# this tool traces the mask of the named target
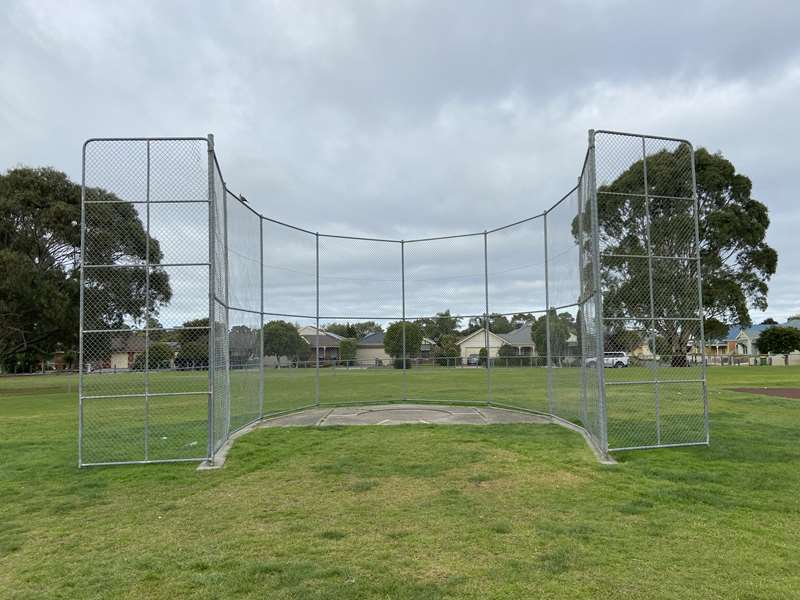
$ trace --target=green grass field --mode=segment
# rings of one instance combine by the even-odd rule
[[[719,368],[709,370],[712,432],[712,447],[619,453],[617,466],[600,466],[579,435],[554,425],[352,427],[315,429],[261,429],[237,440],[222,471],[196,472],[194,463],[77,469],[76,383],[63,376],[0,378],[0,598],[373,598],[675,598],[800,598],[800,401],[732,392],[729,387],[800,387],[800,368],[783,368]],[[376,401],[396,399],[398,373],[386,370],[379,379],[363,372],[324,372],[320,391],[334,402],[368,395]],[[466,401],[465,389],[483,392],[482,372],[474,370],[474,381],[418,372],[409,377],[409,396]],[[175,420],[185,406],[172,399],[154,408],[153,452],[163,437],[172,445]],[[300,389],[313,392],[306,373],[270,374],[296,379],[271,381],[272,401],[292,406]],[[531,377],[529,369],[495,380],[497,394],[514,392],[517,377]],[[244,399],[254,385],[246,374],[232,380],[231,388]],[[159,382],[167,389],[192,391],[184,380]],[[189,401],[203,425],[201,395]],[[620,396],[608,410],[620,410],[633,396]],[[179,446],[192,449],[192,435],[184,435]],[[141,440],[125,435],[133,452]]]

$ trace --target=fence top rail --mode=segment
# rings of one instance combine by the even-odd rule
[[[610,130],[600,129],[598,130],[593,130],[595,135],[599,134],[614,135],[620,136],[669,141],[684,143],[692,147],[692,143],[687,139],[656,135]]]

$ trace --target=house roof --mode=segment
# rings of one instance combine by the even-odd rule
[[[112,338],[110,343],[112,352],[144,352],[145,350],[146,340],[144,335],[132,332],[127,334],[121,334]]]
[[[298,328],[298,330],[301,336],[309,336],[314,337],[317,332],[317,328],[313,325],[305,325]],[[320,336],[326,335],[334,339],[341,340],[345,339],[345,337],[326,330],[320,326],[319,331]]]
[[[460,347],[463,344],[479,335],[482,337],[484,336],[484,329],[482,328],[464,337],[456,342]],[[498,334],[496,334],[490,331],[489,335],[493,337],[497,340],[502,344],[508,342]]]
[[[384,345],[385,333],[381,331],[371,333],[364,336],[358,341],[358,346],[366,346],[383,347]],[[435,341],[424,336],[422,340],[422,345],[428,345],[432,346],[435,345]]]
[[[358,346],[378,346],[382,347],[384,344],[384,337],[385,335],[383,331],[378,331],[366,335],[361,338],[358,342]]]
[[[532,328],[532,323],[526,323],[510,332],[497,334],[502,339],[509,345],[520,346],[532,346],[533,344],[531,332]]]
[[[341,339],[339,336],[334,336],[328,333],[323,333],[321,329],[318,339],[319,343],[319,347],[339,347]],[[308,342],[311,347],[317,347],[317,334],[315,334],[301,336]]]

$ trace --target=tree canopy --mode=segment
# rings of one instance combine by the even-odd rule
[[[435,317],[418,319],[415,321],[421,328],[424,336],[438,343],[443,336],[452,335],[457,333],[460,320],[457,316],[452,316],[449,309],[442,312],[437,313]]]
[[[454,359],[460,356],[460,348],[457,343],[459,337],[455,334],[447,334],[440,337],[437,345],[433,351],[434,356],[437,360],[437,363],[441,365],[448,365],[453,363]]]
[[[550,353],[552,357],[564,357],[570,354],[568,343],[570,335],[574,333],[576,326],[573,316],[567,312],[558,313],[553,309],[549,309],[550,323]],[[534,344],[536,353],[541,356],[546,355],[547,345],[547,320],[546,315],[542,315],[533,322],[531,329],[531,337]]]
[[[208,356],[209,334],[208,329],[202,329],[208,327],[209,319],[207,318],[185,321],[182,326],[183,328],[176,331],[176,341],[178,344],[178,352],[175,361],[177,366],[182,367],[193,367],[206,366],[208,362]]]
[[[648,229],[652,253],[656,257],[692,256],[694,252],[693,200],[686,199],[691,181],[688,146],[680,145],[673,151],[664,150],[647,156],[649,207],[643,201],[644,164],[642,160],[636,161],[612,183],[598,187],[598,219],[604,256],[602,270],[605,313],[637,322],[640,327],[650,327],[650,306],[648,260],[633,257],[647,255]],[[696,177],[699,213],[699,234],[705,317],[728,323],[751,324],[749,308],[766,309],[768,282],[777,267],[777,253],[765,241],[769,220],[766,206],[751,197],[752,184],[749,178],[737,172],[733,164],[720,154],[713,154],[702,148],[695,152]],[[672,355],[685,355],[687,343],[699,332],[696,322],[674,318],[698,316],[695,260],[653,259],[653,294],[656,334],[664,339]],[[648,210],[652,219],[648,228]]]
[[[339,348],[339,361],[349,362],[354,361],[356,357],[358,344],[357,340],[353,338],[346,338],[341,340]]]
[[[167,369],[172,366],[172,362],[175,356],[175,353],[171,346],[162,342],[150,343],[147,354],[147,360],[144,351],[137,355],[132,367],[135,371],[144,369],[146,359],[147,361],[147,368],[151,370],[162,369]]]
[[[275,356],[279,365],[282,355],[297,360],[306,360],[309,355],[310,349],[309,345],[298,332],[297,327],[292,323],[280,320],[274,320],[264,324],[263,337],[264,354],[268,356]]]
[[[402,358],[403,352],[403,322],[398,321],[391,324],[387,329],[384,338],[384,349],[392,358]],[[405,322],[405,344],[407,356],[414,356],[419,354],[423,338],[422,329],[417,323],[411,322]]]
[[[75,348],[77,341],[78,324],[81,199],[80,186],[70,181],[65,174],[51,168],[19,167],[0,175],[0,360],[23,352],[46,356],[58,347]],[[144,318],[147,309],[155,317],[160,307],[171,299],[171,291],[167,275],[163,270],[152,269],[150,279],[150,295],[146,298],[146,269],[140,266],[146,257],[147,235],[134,206],[101,189],[90,188],[93,199],[107,201],[87,209],[85,259],[92,264],[127,264],[126,268],[94,268],[85,270],[85,329],[121,329]],[[91,334],[88,340],[98,357],[109,352],[109,336]],[[162,256],[157,240],[150,239],[150,263],[158,264]]]
[[[761,353],[765,353],[782,354],[786,356],[792,352],[800,349],[800,330],[794,327],[773,326],[761,332],[756,342],[758,349]]]

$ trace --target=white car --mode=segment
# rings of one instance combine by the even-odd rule
[[[623,368],[629,366],[629,356],[624,352],[618,352],[605,352],[603,358],[604,367],[613,368]],[[596,358],[591,358],[586,360],[586,365],[592,367],[596,365]]]

